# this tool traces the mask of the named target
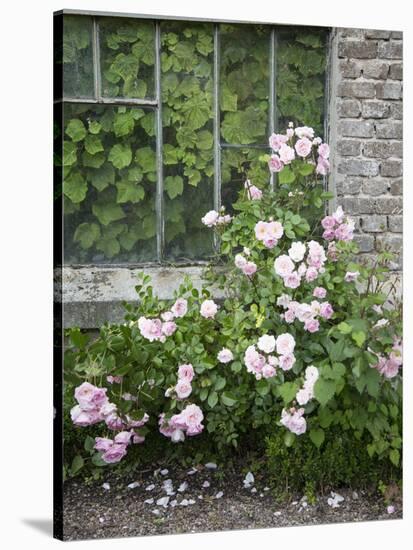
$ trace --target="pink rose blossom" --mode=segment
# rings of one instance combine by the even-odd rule
[[[293,323],[295,319],[295,315],[294,311],[293,311],[289,309],[289,310],[286,311],[284,315],[284,320],[289,324]]]
[[[304,243],[296,241],[291,244],[291,246],[288,251],[289,257],[295,262],[300,262],[303,260],[306,250],[306,246]]]
[[[298,275],[303,276],[304,276],[307,270],[307,266],[305,262],[303,262],[298,266],[297,271]]]
[[[200,407],[194,404],[190,404],[180,414],[187,427],[187,435],[196,435],[203,430],[202,421],[205,418]]]
[[[278,240],[274,237],[270,235],[266,235],[266,236],[263,241],[264,246],[269,249],[270,249],[274,248],[278,243]]]
[[[284,231],[283,227],[281,223],[277,221],[271,221],[267,223],[267,234],[275,238],[276,239],[280,239],[283,235]]]
[[[261,336],[258,340],[257,347],[262,351],[263,351],[268,354],[272,353],[275,349],[276,341],[274,336],[266,334],[266,335]]]
[[[248,276],[252,276],[257,270],[257,265],[253,262],[249,261],[241,268],[244,274]]]
[[[329,229],[333,229],[334,228],[336,224],[336,220],[331,216],[327,216],[323,218],[321,222],[322,227],[327,230]]]
[[[320,311],[320,315],[325,319],[330,319],[332,316],[334,312],[334,311],[330,303],[328,302],[324,302],[321,304]]]
[[[132,440],[133,444],[140,444],[144,442],[145,440],[145,436],[140,435],[135,432],[133,432],[133,436]]]
[[[236,254],[234,263],[236,264],[234,265],[240,269],[246,265],[247,261],[247,259],[243,256],[240,254]]]
[[[115,412],[110,414],[105,418],[105,422],[108,428],[114,431],[122,430],[125,426],[125,425],[121,418],[120,418]]]
[[[318,274],[318,270],[314,267],[309,267],[306,272],[306,273],[305,277],[307,282],[311,282],[315,280],[317,278]]]
[[[306,425],[306,421],[303,415],[305,413],[303,408],[297,409],[292,408],[288,411],[283,409],[281,417],[281,424],[285,426],[289,430],[297,435],[305,433],[307,427]]]
[[[81,409],[80,405],[76,405],[76,406],[72,408],[70,412],[72,421],[76,426],[82,427],[86,427],[100,422],[102,418],[98,410],[90,410],[86,411]]]
[[[230,349],[224,348],[218,353],[217,357],[220,362],[225,364],[231,362],[233,359],[233,354]]]
[[[273,133],[270,137],[269,140],[269,145],[273,150],[277,152],[283,144],[287,142],[288,141],[288,137],[286,135]]]
[[[163,335],[162,332],[162,322],[158,319],[148,319],[142,316],[138,320],[138,325],[141,335],[146,339],[150,341],[161,340]]]
[[[107,389],[105,388],[99,388],[87,382],[83,382],[82,384],[75,389],[74,395],[80,406],[83,411],[89,411],[98,409],[105,404],[108,400],[106,395]]]
[[[252,200],[260,200],[262,197],[262,192],[259,188],[255,186],[250,183],[250,180],[246,180],[244,186],[247,190],[249,198]]]
[[[332,216],[335,220],[337,224],[341,224],[344,220],[344,212],[342,207],[340,206],[338,206],[338,207],[334,213],[333,212]]]
[[[330,164],[329,161],[320,156],[319,156],[317,161],[316,172],[317,174],[322,175],[324,176],[328,174],[330,168]]]
[[[290,164],[292,160],[294,160],[295,156],[294,149],[286,144],[282,144],[279,150],[279,156],[281,160],[284,164]]]
[[[202,223],[208,227],[212,227],[216,225],[219,215],[219,213],[214,210],[211,210],[206,213],[204,217],[201,218]]]
[[[205,318],[214,318],[218,310],[218,307],[216,303],[212,300],[206,300],[202,302],[200,309],[200,314]]]
[[[318,152],[319,156],[325,159],[327,159],[329,158],[330,150],[329,145],[325,143],[321,143],[318,148]]]
[[[297,137],[301,139],[305,137],[312,140],[314,137],[314,129],[310,127],[302,126],[304,127],[296,127],[295,129],[295,133]]]
[[[279,365],[281,369],[285,371],[290,370],[293,366],[296,360],[294,354],[289,354],[285,355],[281,355],[279,358]]]
[[[175,316],[172,311],[166,311],[168,312],[161,313],[161,319],[166,322],[173,321],[173,320]]]
[[[183,364],[178,367],[178,378],[181,380],[185,380],[190,383],[193,379],[195,374],[194,371],[192,364]]]
[[[295,148],[297,155],[303,158],[307,157],[310,153],[312,149],[312,143],[308,138],[304,137],[301,139],[297,140],[296,145],[295,143]]]
[[[111,384],[116,383],[121,383],[123,377],[121,376],[116,376],[108,375],[106,378],[107,382]]]
[[[276,274],[282,277],[285,277],[293,272],[294,268],[294,264],[290,257],[287,255],[281,255],[275,260],[274,265],[274,267]]]
[[[177,330],[177,326],[175,322],[171,321],[167,321],[162,324],[162,333],[166,336],[170,336]]]
[[[260,354],[256,351],[255,346],[249,346],[246,351],[244,355],[244,361],[248,372],[255,374],[256,378],[260,380],[262,370],[265,365],[266,361],[264,356]]]
[[[262,241],[263,241],[267,234],[267,223],[263,221],[258,221],[254,229],[257,240]]]
[[[322,287],[316,287],[313,291],[313,296],[320,299],[326,298],[325,297],[327,293],[326,289]]]
[[[282,355],[293,354],[295,347],[295,340],[293,336],[288,333],[283,333],[277,337],[276,342],[276,349],[278,354]]]
[[[262,370],[262,374],[263,378],[267,378],[266,379],[274,377],[276,374],[276,369],[272,366],[268,364],[264,366]]]
[[[94,449],[100,452],[106,452],[113,444],[113,440],[109,439],[110,438],[95,437],[95,442]]]
[[[285,308],[289,307],[289,306],[291,299],[289,295],[287,294],[281,294],[277,299],[277,305]]]
[[[191,384],[187,379],[183,378],[179,379],[177,385],[176,383],[175,389],[178,399],[182,400],[188,398],[192,391],[192,387]]]
[[[305,330],[311,333],[314,333],[318,331],[319,329],[319,321],[316,319],[310,319],[306,321],[305,320],[304,326]]]
[[[115,436],[114,441],[115,443],[120,444],[126,445],[129,444],[130,440],[134,433],[126,431],[121,431]]]
[[[108,450],[101,455],[102,460],[108,463],[116,463],[120,461],[126,454],[126,445],[120,444],[113,444]]]
[[[297,272],[296,273],[295,271],[291,273],[286,275],[283,280],[284,281],[284,285],[288,288],[292,288],[293,289],[298,288],[301,282],[301,279]]]
[[[187,300],[183,298],[178,298],[175,302],[171,309],[172,312],[175,317],[182,317],[187,314],[188,305]]]
[[[330,241],[334,240],[334,239],[336,235],[334,230],[332,229],[328,229],[323,232],[322,236],[325,240]]]
[[[277,173],[281,171],[284,167],[284,163],[282,162],[280,158],[277,154],[272,154],[268,162],[268,164],[270,172]]]
[[[352,282],[356,281],[360,273],[358,271],[354,272],[353,272],[347,271],[344,277],[344,281],[347,282]]]

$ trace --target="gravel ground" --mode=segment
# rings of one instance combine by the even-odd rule
[[[390,519],[402,518],[401,498],[397,495],[393,501],[395,511],[389,515],[385,502],[380,496],[361,491],[357,493],[348,489],[336,490],[343,498],[336,508],[329,505],[330,492],[317,497],[315,504],[310,504],[302,495],[283,503],[276,499],[263,480],[257,479],[246,488],[243,482],[245,474],[222,475],[220,470],[198,466],[197,471],[145,471],[128,480],[108,476],[105,481],[89,485],[73,480],[66,482],[64,498],[64,540],[94,539],[131,536],[188,533],[237,529],[246,529]],[[164,484],[167,479],[166,486],[172,484],[168,502],[156,503],[160,499],[168,496]],[[187,487],[181,486],[186,481]]]

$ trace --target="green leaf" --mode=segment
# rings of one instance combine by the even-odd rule
[[[212,149],[213,141],[213,137],[212,133],[207,130],[203,130],[199,132],[198,131],[196,145],[198,149],[203,150],[208,150]]]
[[[324,430],[320,428],[321,429],[311,429],[309,433],[310,438],[314,445],[318,448],[320,448],[325,439],[325,434]]]
[[[208,399],[207,401],[209,406],[212,408],[214,408],[218,401],[218,395],[216,391],[214,391],[209,394]]]
[[[87,192],[87,184],[85,180],[82,175],[78,172],[74,172],[67,177],[64,181],[63,185],[63,189],[64,195],[68,197],[72,202],[76,204],[81,202],[85,199]]]
[[[134,128],[135,121],[130,110],[125,113],[117,113],[115,116],[113,125],[115,136],[120,137],[125,136],[131,134]]]
[[[84,139],[87,134],[87,131],[83,123],[80,119],[71,119],[67,125],[65,133],[71,138],[73,142],[78,142]]]
[[[314,169],[315,169],[314,165],[310,164],[307,162],[303,161],[300,165],[298,169],[299,174],[303,176],[307,176],[313,173]]]
[[[396,467],[399,466],[400,460],[400,452],[396,449],[392,449],[389,454],[389,457],[391,461]]]
[[[263,379],[260,379],[256,384],[256,389],[258,394],[263,397],[269,393],[270,388],[268,383],[267,380]]]
[[[76,455],[73,460],[71,466],[71,473],[73,476],[75,475],[83,468],[84,464],[84,460],[81,455]]]
[[[101,130],[101,124],[97,121],[92,121],[89,123],[89,127],[88,129],[91,134],[98,134]]]
[[[236,94],[231,92],[231,91],[225,81],[221,88],[221,92],[220,103],[221,111],[225,111],[236,112],[237,110],[237,104],[238,98]]]
[[[96,245],[96,248],[104,253],[105,257],[112,258],[120,252],[120,246],[119,241],[115,238],[108,237],[104,237],[99,240]],[[119,372],[116,374],[125,374]]]
[[[297,436],[293,433],[289,431],[287,431],[284,436],[284,445],[285,443],[286,447],[290,447],[294,444],[296,437]]]
[[[88,249],[99,239],[101,234],[99,225],[95,223],[81,223],[76,229],[74,236],[74,241],[79,242],[82,249]]]
[[[231,407],[233,406],[237,403],[237,399],[235,395],[231,392],[224,392],[221,396],[221,400],[223,404],[229,407]]]
[[[127,166],[131,163],[132,157],[132,153],[131,149],[129,145],[116,144],[111,148],[108,159],[116,168],[121,169]]]
[[[297,382],[285,382],[285,383],[278,387],[278,391],[284,402],[284,404],[287,404],[293,400],[299,388],[299,386]]]
[[[111,71],[118,74],[120,76],[125,80],[129,78],[135,78],[138,73],[139,65],[139,61],[136,56],[131,54],[127,55],[120,53],[115,57],[115,61],[111,66]]]
[[[96,169],[101,167],[104,163],[106,159],[104,153],[100,152],[93,155],[92,155],[86,151],[84,151],[82,157],[82,161],[84,166],[87,167],[96,168]]]
[[[99,137],[95,135],[88,135],[85,140],[85,148],[88,153],[92,155],[94,155],[99,152],[104,151],[103,145]]]
[[[124,180],[122,180],[118,182],[117,181],[116,186],[118,191],[116,200],[118,204],[127,203],[125,202],[137,203],[141,201],[145,196],[145,192],[143,187],[132,182]]]
[[[362,347],[366,339],[366,334],[362,331],[356,331],[352,333],[352,338],[356,343],[358,347]]]
[[[94,203],[92,207],[92,212],[98,219],[101,224],[105,226],[109,225],[111,222],[119,220],[125,217],[125,214],[123,210],[119,205],[111,203]]]
[[[104,165],[97,169],[89,172],[88,178],[91,183],[98,191],[102,191],[115,181],[115,172],[113,166],[109,163],[105,163]]]
[[[366,373],[364,377],[366,384],[367,392],[373,397],[377,397],[379,392],[380,384],[380,375],[376,369],[370,367]]]
[[[88,452],[92,451],[94,447],[95,443],[95,439],[92,437],[88,435],[85,440],[84,445],[84,449]]]
[[[348,334],[352,332],[352,327],[348,324],[346,322],[342,322],[337,325],[337,329],[339,330],[341,334]]]
[[[295,175],[291,169],[290,167],[286,166],[278,173],[278,182],[281,184],[290,184],[294,182],[295,180]]]
[[[217,378],[214,386],[217,391],[221,390],[225,387],[226,383],[226,379],[223,377],[219,376]]]
[[[136,153],[135,160],[139,165],[144,173],[151,172],[156,172],[156,153],[149,147],[144,147],[137,150]]]
[[[165,178],[165,189],[170,199],[175,199],[178,195],[182,195],[183,191],[183,180],[181,176],[169,176]]]
[[[64,141],[63,146],[63,166],[70,166],[77,162],[77,147],[74,142]]]
[[[332,380],[326,380],[320,377],[316,382],[314,388],[314,393],[316,398],[323,407],[331,400],[334,395],[336,386],[335,382]]]

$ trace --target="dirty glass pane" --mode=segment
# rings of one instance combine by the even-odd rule
[[[99,18],[100,55],[102,86],[102,97],[117,97],[145,99],[154,98],[155,28],[154,23],[135,19],[111,18]]]
[[[64,109],[63,161],[64,179],[63,183],[64,203],[64,255],[66,264],[132,263],[156,260],[156,218],[155,213],[156,165],[154,111],[137,108],[74,104],[65,104]]]
[[[295,29],[291,29],[278,31],[277,64],[277,81],[276,86],[277,96],[278,130],[283,131],[291,120],[297,126],[304,125],[313,127],[318,135],[323,136],[325,81],[327,54],[327,31],[307,28]]]
[[[94,94],[93,57],[92,48],[92,19],[89,17],[64,15],[63,20],[63,84],[64,96],[76,98],[93,98]]]
[[[223,142],[234,144],[266,144],[268,139],[269,60],[270,34],[269,26],[225,25],[220,25],[220,79],[221,135]]]
[[[246,179],[261,189],[268,188],[270,177],[267,163],[259,158],[268,153],[268,149],[250,148],[246,147],[244,148],[226,148],[221,151],[221,202],[226,208],[228,212],[232,212],[231,204],[237,200],[239,191],[243,189]]]
[[[167,260],[186,260],[205,259],[212,253],[212,233],[201,224],[201,217],[213,207],[213,93],[213,25],[168,22],[162,24],[162,51],[161,55],[162,85],[164,180],[165,216],[165,255]]]

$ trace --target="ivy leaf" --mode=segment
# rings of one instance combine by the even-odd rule
[[[113,184],[115,180],[115,172],[113,167],[110,163],[106,163],[95,171],[90,172],[89,179],[91,183],[98,191],[102,191],[111,184]]]
[[[221,396],[221,400],[223,404],[229,407],[231,407],[233,406],[237,403],[237,399],[235,395],[231,392],[224,392]]]
[[[88,135],[85,140],[85,148],[88,153],[92,155],[95,155],[96,153],[104,151],[104,149],[101,141],[100,138],[95,135]]]
[[[202,35],[200,32],[198,39],[196,43],[196,48],[201,54],[205,56],[212,52],[213,50],[213,39],[211,35],[211,34],[202,33]]]
[[[311,429],[309,433],[310,438],[314,445],[318,448],[320,448],[325,439],[325,434],[324,430],[320,428],[321,429]]]
[[[87,134],[87,131],[83,123],[80,119],[71,119],[68,124],[66,128],[66,134],[71,138],[73,142],[78,142],[84,139]]]
[[[144,147],[136,150],[135,160],[138,165],[142,168],[143,173],[152,172],[156,172],[156,153],[149,147]]]
[[[213,137],[212,133],[207,130],[203,130],[199,132],[198,131],[196,145],[198,149],[203,150],[208,150],[212,149],[213,141]]]
[[[181,176],[169,176],[165,178],[165,189],[170,199],[175,199],[178,195],[182,195],[183,191],[183,180]]]
[[[96,248],[104,253],[105,257],[111,259],[119,253],[120,249],[120,244],[116,238],[112,238],[106,237],[108,238],[102,238],[96,243]]]
[[[133,132],[135,122],[133,117],[131,111],[124,113],[117,113],[114,119],[113,126],[114,132],[117,137],[120,137],[128,135]]]
[[[98,134],[101,130],[101,124],[97,121],[92,121],[89,123],[89,127],[88,129],[91,134]]]
[[[116,56],[114,61],[111,67],[111,71],[116,73],[121,76],[125,80],[130,77],[135,78],[138,73],[139,67],[139,61],[136,56],[131,54],[126,55],[123,53],[121,53]]]
[[[76,204],[81,202],[85,199],[87,192],[87,184],[85,180],[82,175],[78,172],[74,172],[67,177],[64,181],[63,188],[64,193],[72,202]]]
[[[237,107],[238,97],[234,92],[233,94],[225,82],[221,87],[220,104],[221,110],[224,111],[237,112]]]
[[[209,394],[208,399],[207,401],[209,406],[212,408],[216,407],[215,406],[218,402],[218,395],[216,391],[214,391]]]
[[[132,157],[132,153],[131,149],[129,145],[116,144],[111,148],[108,159],[116,168],[121,169],[127,166],[131,163]]]
[[[72,142],[66,141],[64,141],[63,148],[63,166],[70,166],[76,163],[77,159],[77,149],[76,145]]]
[[[150,39],[146,41],[140,41],[134,44],[132,48],[132,52],[134,56],[144,63],[149,66],[154,65],[155,59],[155,50],[154,41]]]
[[[196,187],[201,180],[201,174],[198,170],[191,168],[187,169],[187,167],[184,171],[184,175],[188,177],[188,184],[193,186]]]
[[[335,382],[332,380],[326,380],[320,377],[315,384],[314,389],[314,393],[316,398],[323,407],[327,404],[327,402],[331,400],[334,395],[336,386]]]
[[[135,183],[125,180],[122,180],[116,183],[117,191],[117,198],[116,200],[118,204],[129,202],[135,203],[140,202],[144,198],[145,194],[144,188],[140,185],[136,185]]]
[[[119,205],[111,203],[94,203],[92,206],[92,211],[102,225],[106,226],[110,224],[111,222],[119,220],[125,217],[125,214],[123,210]]]
[[[209,120],[211,113],[211,108],[206,99],[202,96],[193,96],[186,101],[182,106],[181,110],[185,118],[185,125],[188,130],[195,130],[202,127]]]
[[[178,156],[180,152],[180,149],[170,144],[165,144],[163,147],[163,160],[165,165],[173,165],[178,164],[179,160]]]
[[[79,242],[81,247],[85,250],[90,248],[100,237],[101,233],[99,225],[95,223],[81,223],[76,229],[74,236],[74,241]]]

